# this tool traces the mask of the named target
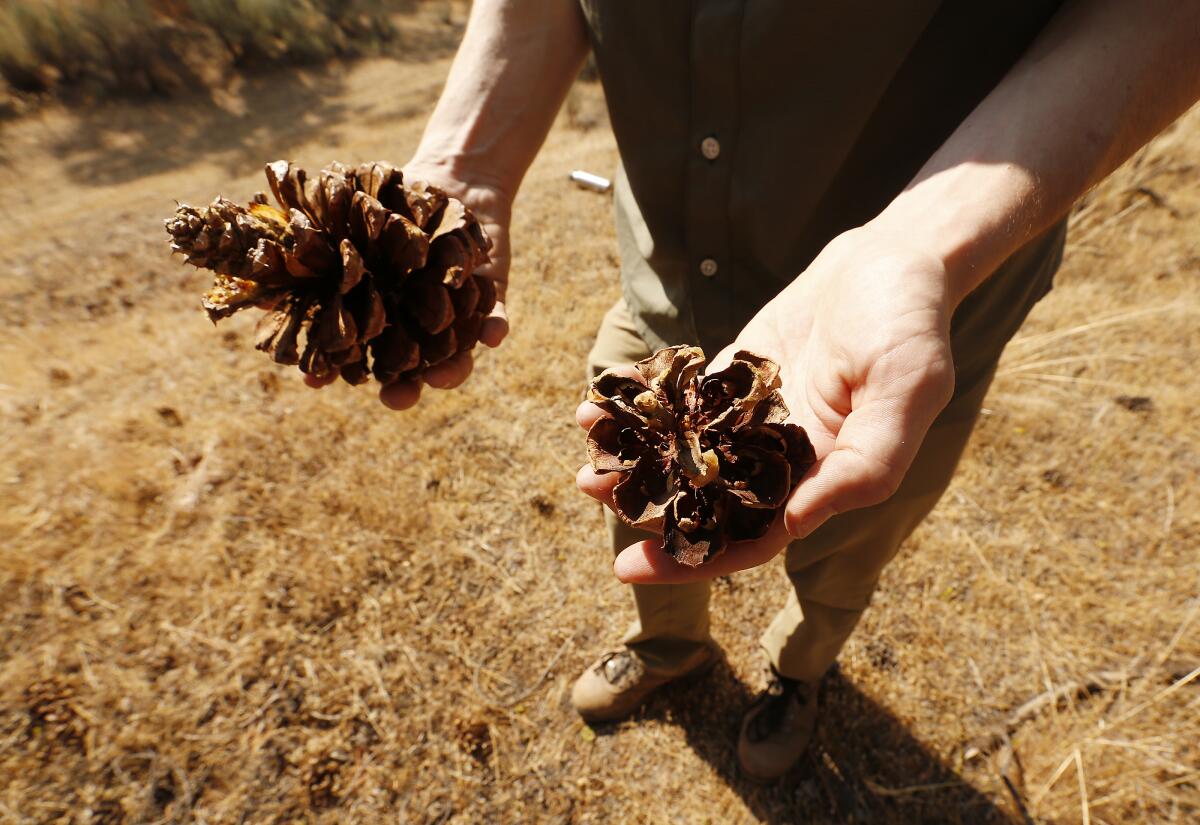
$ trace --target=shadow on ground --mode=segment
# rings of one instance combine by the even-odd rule
[[[193,91],[172,99],[119,100],[76,108],[72,126],[55,140],[55,152],[70,158],[67,168],[76,181],[87,186],[110,186],[186,166],[200,160],[216,161],[234,176],[253,172],[269,159],[287,156],[299,146],[316,140],[336,145],[339,134],[357,127],[403,121],[432,108],[441,87],[440,74],[426,91],[396,106],[394,89],[380,88],[378,98],[356,105],[346,103],[346,77],[353,65],[335,62],[325,66],[246,67],[232,76],[227,89],[205,90],[197,77],[188,85]],[[397,77],[403,77],[406,68],[451,56],[462,34],[461,24],[426,22],[418,29],[399,24],[396,36],[382,56],[397,60]]]
[[[777,784],[764,785],[745,779],[739,772],[735,752],[741,713],[755,697],[727,666],[721,666],[704,678],[666,687],[646,707],[646,717],[664,720],[682,727],[690,746],[743,801],[756,818],[767,823],[955,823],[975,825],[1018,821],[971,786],[927,749],[889,711],[865,695],[835,668],[822,684],[822,714],[814,746],[799,766]]]
[[[346,116],[346,106],[338,100],[343,91],[343,70],[336,69],[282,70],[243,81],[236,93],[223,102],[199,94],[195,99],[112,103],[78,109],[71,128],[57,139],[55,150],[69,157],[68,170],[75,180],[90,187],[119,184],[193,164],[199,160],[217,160],[231,173],[245,173],[247,165],[261,165],[265,156],[282,156]]]

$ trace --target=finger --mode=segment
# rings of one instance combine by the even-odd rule
[[[591,426],[598,420],[606,415],[598,406],[588,401],[584,401],[577,407],[576,414],[577,423],[585,430],[590,430]]]
[[[802,491],[798,488],[788,503],[785,514],[785,523],[790,534],[799,539],[805,538],[836,514],[870,506],[890,498],[899,482],[899,474],[892,468],[847,448],[837,448],[817,463],[801,483]]]
[[[304,374],[304,383],[309,387],[315,389],[319,389],[332,383],[339,377],[337,371],[325,376],[320,377],[309,374]]]
[[[426,369],[423,374],[423,380],[431,386],[440,389],[452,389],[462,384],[470,374],[473,369],[473,358],[469,351],[460,352],[441,362]]]
[[[833,515],[878,504],[890,498],[900,486],[929,428],[944,402],[911,404],[901,399],[880,399],[850,413],[843,422],[831,451],[815,464],[800,482],[786,504],[785,521],[788,532],[796,538],[805,538]]]
[[[392,410],[405,410],[415,405],[419,399],[421,392],[421,381],[413,379],[405,379],[385,385],[381,389],[379,395],[381,402]]]
[[[591,466],[584,464],[577,473],[576,482],[579,489],[586,494],[607,505],[611,508],[613,504],[613,490],[622,475],[618,473],[596,473]]]
[[[737,342],[734,342],[717,353],[715,357],[709,359],[704,368],[706,374],[717,372],[729,366],[732,361],[734,353],[741,349]]]
[[[662,540],[646,540],[629,546],[618,555],[614,563],[614,573],[622,583],[654,584],[674,584],[705,580],[751,568],[765,563],[775,557],[787,544],[790,538],[778,518],[767,535],[755,541],[735,543],[714,559],[695,568],[680,564],[662,549]]]
[[[505,304],[503,301],[498,301],[489,316],[484,320],[480,330],[479,338],[482,343],[489,347],[494,348],[500,345],[507,335],[510,327]]]

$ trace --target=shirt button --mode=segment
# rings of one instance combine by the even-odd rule
[[[713,258],[707,258],[702,260],[699,266],[700,273],[704,276],[710,278],[716,275],[718,271],[718,264]]]
[[[704,158],[711,161],[719,157],[721,149],[719,141],[714,137],[710,136],[703,139],[700,145],[701,152]]]

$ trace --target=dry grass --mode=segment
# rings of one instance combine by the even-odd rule
[[[0,0],[0,93],[6,84],[19,93],[95,96],[131,96],[192,94],[224,85],[234,67],[253,69],[276,63],[314,63],[345,56],[373,52],[397,33],[389,14],[398,7],[417,7],[412,0]]]
[[[333,159],[405,159],[449,64],[372,61],[347,69],[268,77],[220,110],[181,103],[46,112],[3,125],[0,137],[0,356],[5,366],[0,399],[0,821],[25,822],[664,822],[1020,822],[1016,798],[1035,822],[1193,822],[1200,813],[1200,518],[1200,441],[1194,408],[1200,347],[1199,112],[1194,112],[1086,199],[1058,285],[1011,347],[957,481],[887,574],[877,600],[828,683],[818,747],[793,778],[765,789],[739,779],[732,752],[741,705],[759,685],[756,637],[787,591],[775,565],[719,582],[714,598],[715,632],[732,664],[704,680],[666,689],[631,723],[589,730],[565,704],[571,680],[629,621],[628,596],[610,575],[599,510],[573,490],[583,442],[572,421],[590,338],[618,290],[609,200],[565,184],[568,169],[613,170],[616,155],[594,85],[581,87],[531,173],[516,212],[512,337],[458,393],[432,394],[412,414],[386,414],[367,388],[308,391],[249,347],[250,318],[211,328],[196,306],[205,278],[167,258],[160,222],[176,198],[246,197],[260,186],[260,163],[284,155],[313,167]]]

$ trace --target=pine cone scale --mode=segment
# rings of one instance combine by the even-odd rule
[[[420,345],[421,357],[427,367],[448,359],[458,351],[457,337],[452,327],[448,327],[438,333],[422,336],[418,338]]]
[[[277,363],[295,365],[299,363],[298,336],[305,317],[307,307],[295,298],[288,297],[284,299],[261,318],[256,329],[256,348],[270,354]]]
[[[407,304],[414,320],[423,330],[431,335],[435,335],[445,330],[454,322],[456,315],[455,308],[449,292],[435,276],[431,277],[427,275],[413,278],[406,286]]]
[[[387,328],[370,342],[373,359],[372,370],[379,383],[387,384],[397,380],[403,375],[419,368],[421,361],[421,346],[399,326],[392,326]]]
[[[459,289],[448,291],[453,305],[453,311],[456,317],[463,317],[472,315],[479,306],[482,292],[477,284],[477,278],[466,279]]]
[[[621,440],[624,433],[633,431],[625,429],[613,418],[601,418],[594,423],[588,432],[587,447],[589,460],[596,472],[616,472],[631,469],[644,452],[644,442],[639,440],[635,444],[635,448],[631,449],[622,444]]]
[[[496,307],[498,300],[498,294],[495,282],[489,277],[477,274],[473,279],[475,287],[479,289],[480,295],[472,314],[481,318],[489,316]]]
[[[255,281],[218,275],[212,288],[203,296],[202,303],[209,317],[213,322],[230,316],[244,308],[256,305],[269,299],[275,294],[272,290]]]
[[[614,485],[613,494],[618,513],[633,526],[650,530],[659,529],[662,525],[668,506],[674,499],[672,492],[663,481],[661,473],[657,473],[647,464],[638,463]]]
[[[420,269],[427,264],[429,249],[429,240],[421,229],[402,215],[392,214],[383,230],[381,245],[391,266],[399,270],[409,272]]]
[[[344,304],[342,296],[338,294],[333,297],[320,312],[319,323],[315,324],[318,333],[314,336],[317,347],[328,353],[334,353],[350,349],[358,342],[358,329],[353,317]]]
[[[373,278],[368,278],[358,293],[363,296],[364,304],[359,316],[359,326],[361,330],[360,340],[364,343],[374,339],[383,332],[387,325],[387,310],[382,297],[375,287]]]
[[[360,254],[351,242],[347,239],[342,239],[339,250],[342,258],[342,276],[337,290],[342,294],[346,294],[356,287],[362,280],[366,272],[365,264]]]

